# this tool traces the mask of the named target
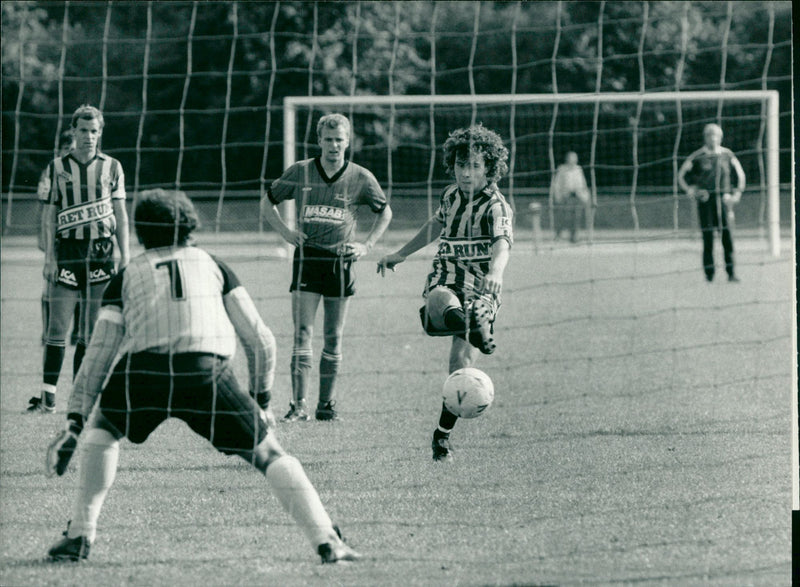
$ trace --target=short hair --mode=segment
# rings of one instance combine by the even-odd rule
[[[466,128],[458,129],[450,133],[444,145],[444,156],[443,163],[448,174],[453,176],[456,159],[467,159],[473,154],[481,155],[484,159],[488,183],[497,183],[508,171],[508,150],[503,144],[501,137],[495,132],[486,128],[480,123]]]
[[[349,139],[351,132],[351,125],[349,119],[344,115],[337,113],[325,115],[319,119],[317,125],[317,137],[320,138],[324,129],[329,128],[333,129],[338,128],[344,128]]]
[[[718,134],[721,138],[723,135],[723,131],[721,127],[717,124],[713,123],[708,123],[710,124],[706,124],[703,130],[703,136],[713,133]]]
[[[73,114],[71,122],[71,127],[76,129],[78,120],[97,120],[101,129],[104,127],[104,118],[102,112],[98,109],[88,104],[84,104],[77,108]]]
[[[176,245],[186,245],[192,232],[199,226],[199,217],[193,204],[185,192],[176,190],[166,190],[157,188],[143,191],[138,194],[137,202],[134,213],[134,223],[137,235],[141,243],[146,249]]]
[[[68,147],[72,147],[74,142],[74,138],[73,134],[71,130],[65,130],[60,133],[58,143],[58,151]]]

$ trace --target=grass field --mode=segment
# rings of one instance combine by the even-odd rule
[[[0,434],[0,585],[577,585],[790,585],[792,330],[794,315],[791,253],[772,259],[762,242],[737,239],[740,284],[703,281],[698,239],[544,246],[537,252],[520,236],[507,272],[504,302],[498,321],[498,352],[477,362],[495,380],[496,402],[478,419],[459,422],[452,436],[456,460],[444,465],[430,461],[430,439],[438,413],[449,341],[423,336],[416,315],[432,249],[422,251],[383,280],[374,273],[375,260],[387,249],[376,249],[359,267],[359,290],[350,308],[339,388],[340,423],[279,424],[280,442],[301,461],[351,545],[366,556],[364,562],[344,567],[323,567],[259,475],[234,458],[221,456],[180,422],[168,421],[143,445],[122,444],[119,473],[105,505],[89,562],[77,565],[52,565],[41,559],[65,526],[78,479],[75,469],[59,480],[44,476],[43,459],[46,445],[63,424],[72,355],[67,354],[56,416],[30,416],[21,414],[40,377],[39,302],[41,260],[29,241],[3,244]],[[288,406],[291,332],[287,261],[269,255],[267,245],[231,244],[208,237],[200,243],[227,259],[249,289],[280,344],[274,408],[280,416]]]

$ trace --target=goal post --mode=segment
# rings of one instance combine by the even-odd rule
[[[544,194],[554,171],[566,149],[582,150],[581,161],[596,205],[598,192],[628,198],[634,229],[640,229],[642,194],[674,199],[676,210],[680,197],[676,173],[683,159],[702,144],[702,127],[709,122],[720,123],[725,132],[724,144],[736,152],[747,172],[747,192],[759,194],[764,203],[758,222],[759,232],[766,231],[768,250],[774,256],[780,256],[779,112],[777,90],[728,91],[521,94],[301,96],[284,97],[283,154],[285,169],[300,157],[311,156],[316,140],[312,118],[337,110],[353,118],[353,156],[379,176],[390,195],[392,191],[431,193],[444,179],[429,172],[428,162],[434,160],[447,133],[459,125],[482,122],[505,137],[516,136],[510,168],[517,171],[507,179],[504,188],[513,204],[515,194],[540,195]],[[677,212],[672,228],[679,229]],[[410,166],[403,158],[413,158]]]

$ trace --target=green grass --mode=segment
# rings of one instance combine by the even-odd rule
[[[21,414],[39,379],[39,257],[23,247],[3,247],[0,433],[0,585],[512,585],[517,584],[790,585],[791,430],[793,287],[790,260],[769,258],[762,243],[737,241],[741,285],[703,282],[697,240],[542,247],[538,253],[520,236],[507,272],[504,302],[497,324],[499,351],[477,362],[495,380],[496,402],[481,418],[459,422],[452,436],[456,459],[450,464],[434,464],[430,457],[430,438],[437,418],[450,341],[423,336],[416,314],[432,250],[422,251],[383,280],[373,272],[380,249],[359,265],[358,288],[348,319],[338,396],[342,422],[279,425],[280,443],[299,458],[349,542],[367,558],[349,567],[323,567],[271,493],[263,477],[235,458],[220,455],[179,421],[166,422],[144,445],[122,444],[119,473],[103,510],[90,560],[77,566],[42,563],[43,554],[65,527],[79,475],[73,468],[64,478],[48,479],[42,470],[45,446],[62,425],[72,361],[68,351],[56,416],[29,416]],[[208,241],[209,248],[231,262],[280,342],[274,405],[279,417],[288,406],[291,332],[287,262],[267,256],[267,248]]]

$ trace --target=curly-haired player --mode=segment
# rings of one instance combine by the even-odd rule
[[[66,535],[48,550],[50,559],[77,561],[88,557],[101,508],[116,475],[120,438],[141,444],[167,417],[179,418],[222,453],[240,456],[262,472],[276,497],[302,529],[324,563],[358,559],[358,554],[344,544],[299,461],[281,448],[267,424],[274,417],[260,409],[253,396],[257,391],[269,395],[274,378],[275,338],[263,322],[246,290],[227,265],[188,241],[199,220],[192,203],[183,192],[158,190],[141,193],[134,214],[136,233],[145,250],[109,282],[92,338],[69,399],[66,427],[49,447],[48,470],[63,475],[73,454],[85,420],[92,414],[83,437],[80,471],[81,478]],[[230,363],[239,339],[246,351],[251,394],[241,389]],[[99,407],[92,411],[99,395]]]
[[[439,246],[424,288],[425,305],[419,310],[424,330],[429,336],[452,336],[449,364],[449,373],[474,363],[477,351],[490,355],[495,349],[493,327],[500,300],[503,277],[513,240],[512,211],[496,184],[507,172],[507,150],[498,134],[478,124],[451,132],[444,146],[444,164],[447,171],[457,181],[443,190],[438,209],[411,240],[395,252],[385,256],[378,262],[378,271],[384,276],[386,268],[393,270],[410,255],[439,238]],[[458,418],[442,405],[438,427],[434,433],[432,444],[434,460],[440,461],[452,458],[449,435]]]

